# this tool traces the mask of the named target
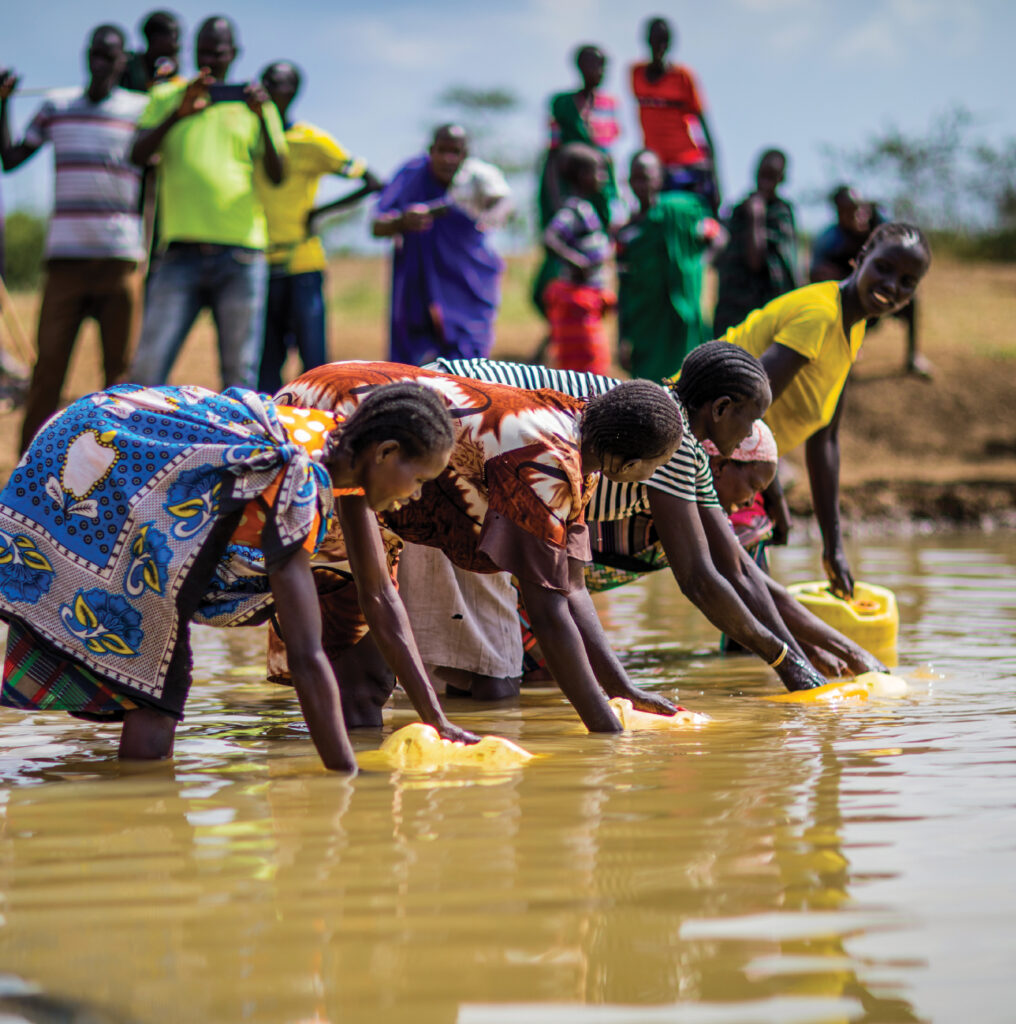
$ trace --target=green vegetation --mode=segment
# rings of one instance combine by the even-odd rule
[[[15,211],[7,216],[5,224],[6,266],[5,280],[9,289],[22,291],[36,288],[40,282],[46,231],[46,220],[25,211]]]
[[[876,186],[861,191],[885,196],[894,216],[920,224],[932,235],[937,250],[949,252],[959,258],[1016,262],[1016,138],[987,141],[979,137],[977,120],[971,112],[959,106],[935,117],[930,128],[923,132],[907,132],[892,126],[874,135],[858,150],[848,151],[827,147],[826,158],[838,173]]]

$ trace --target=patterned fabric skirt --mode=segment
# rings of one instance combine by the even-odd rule
[[[0,705],[21,710],[64,711],[85,719],[114,721],[122,719],[126,711],[140,707],[126,695],[102,681],[99,677],[37,636],[25,625],[13,619],[9,627],[0,701]]]

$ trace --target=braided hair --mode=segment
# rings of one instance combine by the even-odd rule
[[[675,449],[682,439],[683,429],[680,411],[666,390],[655,383],[642,379],[623,382],[605,393],[590,399],[582,415],[580,433],[582,444],[589,442],[596,457],[619,456],[624,462],[656,458],[662,454]]]
[[[434,389],[409,380],[379,387],[364,398],[344,423],[330,434],[323,461],[330,462],[341,449],[350,452],[354,459],[370,444],[394,439],[410,458],[418,458],[451,448],[454,442],[453,424],[445,399]]]
[[[928,239],[918,227],[905,222],[894,221],[878,225],[870,234],[857,254],[855,266],[859,267],[864,258],[881,242],[891,240],[902,247],[922,250],[929,264],[931,260],[931,248]]]
[[[726,396],[735,402],[756,398],[769,385],[768,377],[761,361],[735,344],[715,339],[701,345],[691,351],[683,362],[679,379],[671,385],[681,402],[690,413]]]

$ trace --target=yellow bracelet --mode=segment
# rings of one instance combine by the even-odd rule
[[[784,642],[781,652],[775,660],[769,663],[770,667],[777,668],[785,659],[788,653],[789,648],[787,643]]]

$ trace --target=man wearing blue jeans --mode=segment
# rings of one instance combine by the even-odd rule
[[[291,121],[288,114],[302,82],[298,69],[289,61],[277,61],[265,68],[260,79],[283,120],[289,154],[287,179],[282,186],[273,185],[259,167],[255,168],[255,184],[267,217],[269,276],[265,338],[257,390],[274,393],[282,386],[281,373],[291,347],[295,344],[305,371],[327,361],[323,277],[327,262],[322,242],[314,227],[315,216],[346,206],[382,186],[363,160],[354,157],[326,131],[306,121]],[[321,177],[331,174],[362,181],[364,187],[331,204],[315,208],[316,195]]]
[[[199,29],[195,48],[200,74],[190,82],[157,85],[139,122],[131,156],[142,167],[159,154],[159,225],[162,250],[156,258],[149,282],[140,343],[127,379],[149,387],[165,383],[190,328],[202,308],[209,308],[216,324],[223,386],[256,387],[264,331],[267,233],[264,211],[254,189],[254,166],[260,164],[269,180],[278,185],[285,176],[287,149],[279,114],[260,84],[250,84],[236,96],[223,83],[237,52],[235,31],[229,19],[218,17],[206,20]]]

